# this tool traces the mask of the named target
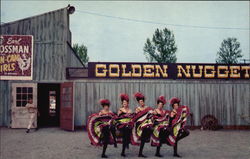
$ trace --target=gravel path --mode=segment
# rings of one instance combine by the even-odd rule
[[[86,130],[84,131],[79,130],[74,132],[64,131],[57,128],[42,128],[37,131],[31,131],[31,133],[27,134],[24,129],[18,129],[0,128],[0,159],[92,159],[99,158],[102,150],[100,147],[94,147],[90,145]],[[250,131],[248,130],[244,131],[234,130],[207,131],[193,130],[189,136],[180,141],[179,148],[179,153],[183,158],[188,159],[250,159]],[[109,146],[106,153],[111,159],[120,158],[121,146],[119,143],[118,148],[114,148],[113,146]],[[172,159],[173,148],[166,145],[164,145],[161,150],[162,155],[164,155],[164,158]],[[127,152],[127,158],[135,159],[137,156],[139,148],[138,146],[130,146],[130,148]],[[156,148],[145,144],[144,153],[149,158],[158,158],[154,156]]]

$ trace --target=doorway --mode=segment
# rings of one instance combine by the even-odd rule
[[[39,113],[38,120],[38,126],[41,127],[46,127],[59,126],[60,124],[60,84],[43,83],[39,83],[38,86],[37,91],[38,89],[37,96],[37,104]]]
[[[11,101],[11,128],[27,128],[30,119],[30,115],[26,106],[28,99],[32,99],[35,107],[37,106],[37,84],[35,83],[12,83]],[[33,126],[30,128],[36,128],[37,126],[37,116],[35,116],[35,122]]]

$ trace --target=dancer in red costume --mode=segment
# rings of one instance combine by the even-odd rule
[[[170,114],[169,125],[169,127],[172,127],[173,136],[175,137],[174,153],[173,156],[176,157],[181,157],[177,152],[178,141],[189,135],[189,131],[185,128],[186,121],[189,114],[189,108],[188,106],[180,105],[180,99],[176,97],[173,97],[170,101],[170,103],[173,109],[172,110]]]
[[[100,100],[100,104],[101,104],[103,108],[99,113],[93,114],[88,118],[87,131],[88,129],[88,135],[90,139],[92,145],[99,146],[103,146],[103,149],[101,157],[103,158],[107,158],[106,154],[107,145],[110,144],[114,144],[115,147],[117,147],[116,141],[115,130],[113,123],[113,119],[114,119],[116,115],[111,111],[109,109],[110,105],[110,101],[107,99],[104,99]]]
[[[159,157],[163,157],[162,156],[160,153],[160,149],[163,143],[167,143],[167,137],[170,133],[169,132],[170,130],[168,129],[169,119],[169,111],[163,109],[163,107],[166,103],[166,100],[164,96],[159,96],[157,100],[157,107],[158,108],[154,109],[154,127],[153,132],[151,138],[151,145],[153,146],[157,146],[157,147],[156,151],[155,156]]]
[[[131,139],[132,144],[136,145],[140,145],[140,147],[138,157],[145,157],[147,156],[143,155],[143,150],[145,143],[150,141],[151,133],[152,133],[153,121],[152,119],[153,115],[153,109],[150,107],[145,105],[144,100],[145,102],[145,98],[143,94],[139,92],[136,92],[134,96],[139,104],[139,106],[137,106],[135,111],[136,113],[135,117],[133,118],[134,126],[133,130],[132,131],[132,141]]]
[[[128,148],[129,148],[130,140],[131,135],[133,126],[134,125],[132,119],[134,115],[132,111],[129,107],[129,96],[126,94],[122,94],[120,95],[121,103],[122,105],[118,111],[118,117],[116,120],[116,127],[119,133],[117,133],[122,135],[117,136],[119,141],[120,137],[122,141],[122,149],[121,156],[126,157],[125,153],[125,149]]]

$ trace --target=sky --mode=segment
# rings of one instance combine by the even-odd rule
[[[65,7],[69,4],[74,6],[76,10],[70,17],[70,29],[72,33],[72,42],[86,45],[88,49],[88,54],[91,62],[145,62],[147,61],[143,52],[143,48],[147,38],[151,39],[156,29],[168,28],[174,33],[176,44],[178,49],[176,55],[178,63],[215,63],[218,51],[223,40],[229,37],[233,37],[237,38],[241,45],[243,59],[250,59],[249,39],[250,35],[249,28],[250,28],[249,5],[249,1],[232,2],[234,1],[205,1],[201,2],[193,1],[159,1],[157,2],[151,1],[81,1],[8,1],[1,1],[1,22],[9,22],[43,13]]]

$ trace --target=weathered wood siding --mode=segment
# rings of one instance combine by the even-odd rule
[[[10,96],[9,91],[10,93],[9,81],[0,81],[0,126],[4,125],[8,125],[6,124],[9,123],[10,109]]]
[[[194,124],[199,127],[201,119],[204,115],[211,114],[216,116],[222,125],[247,125],[248,123],[239,116],[243,114],[250,117],[250,80],[239,81],[233,80],[202,80],[198,81],[190,80],[80,80],[75,82],[75,124],[79,126],[82,125],[86,125],[87,117],[91,114],[99,111],[101,107],[97,101],[101,98],[107,98],[111,100],[111,110],[116,113],[121,104],[119,97],[119,93],[127,93],[130,97],[130,107],[134,110],[137,103],[133,97],[134,92],[140,91],[144,93],[146,97],[146,104],[155,108],[156,102],[156,98],[161,95],[163,95],[168,99],[175,96],[181,98],[181,104],[189,106],[194,116]],[[165,107],[166,109],[170,109],[169,102]]]

